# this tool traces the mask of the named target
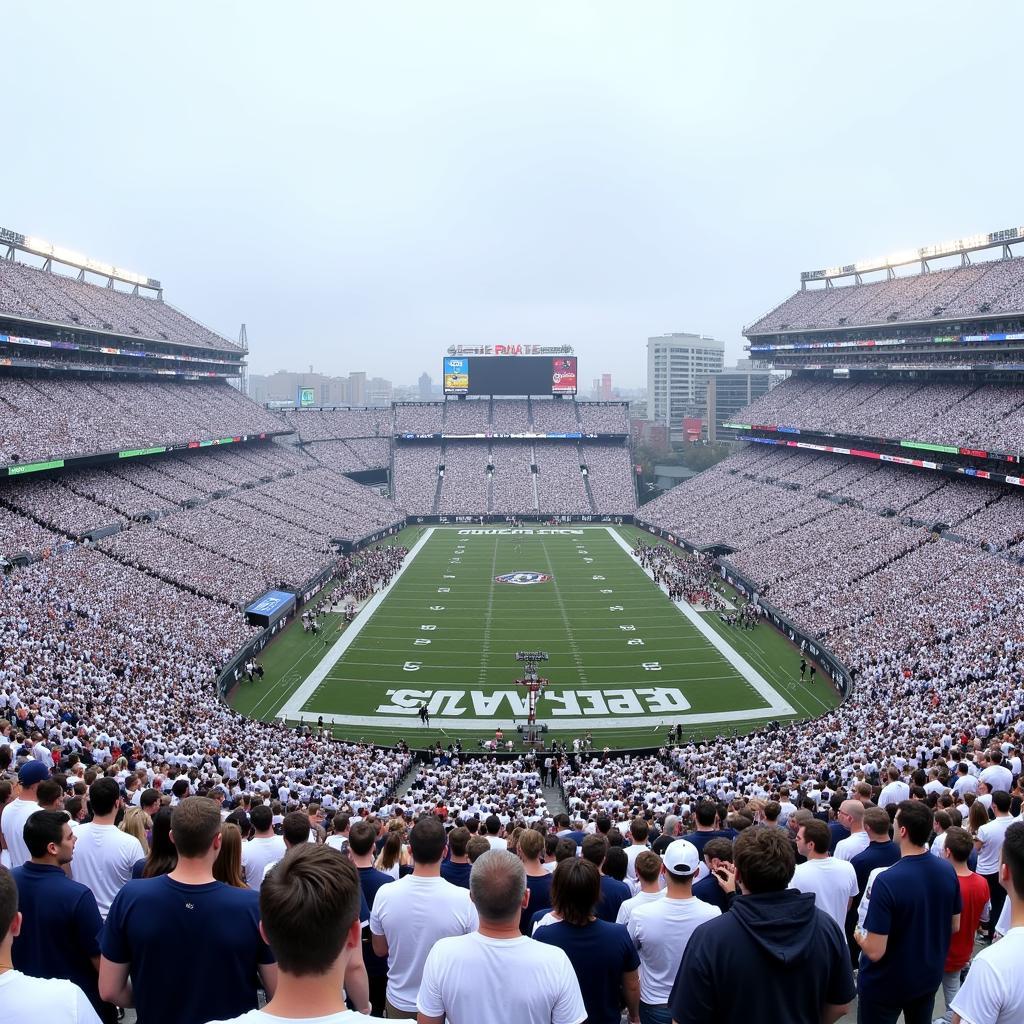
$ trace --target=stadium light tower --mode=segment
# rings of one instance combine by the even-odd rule
[[[542,731],[546,731],[546,727],[538,727],[536,715],[537,700],[548,683],[547,679],[538,675],[537,668],[538,664],[549,660],[549,654],[541,651],[518,651],[515,656],[517,661],[524,663],[524,676],[516,681],[517,685],[524,686],[528,693],[528,712],[526,729],[519,728],[527,745],[535,745],[541,742],[540,737]]]

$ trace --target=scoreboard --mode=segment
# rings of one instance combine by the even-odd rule
[[[445,395],[575,395],[577,391],[577,356],[539,357],[535,356],[515,357],[491,356],[450,356],[443,359],[443,389]]]

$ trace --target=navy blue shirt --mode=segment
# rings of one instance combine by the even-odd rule
[[[600,879],[601,895],[595,909],[596,916],[602,920],[614,924],[620,905],[632,895],[629,886],[624,883],[603,874]]]
[[[855,870],[860,893],[863,894],[870,872],[876,868],[883,867],[888,867],[896,863],[900,858],[899,846],[895,842],[888,841],[884,842],[871,842],[863,851],[852,858],[851,862]]]
[[[531,921],[534,914],[537,910],[551,906],[551,896],[552,876],[549,872],[541,876],[527,876],[526,881],[530,896],[529,904],[521,911],[520,930],[524,935],[529,935],[531,931]]]
[[[116,964],[129,964],[138,1018],[145,1024],[204,1024],[211,1020],[231,1019],[257,1007],[258,965],[274,963],[274,956],[259,934],[259,899],[257,891],[232,887],[217,881],[200,885],[185,885],[165,876],[129,881],[113,900],[101,939],[102,955]],[[187,951],[189,962],[209,968],[189,972],[188,983],[168,989],[168,956],[176,949]]]
[[[682,838],[696,847],[701,857],[703,857],[704,846],[713,839],[718,838],[722,838],[733,840],[738,836],[738,832],[734,829],[730,828],[716,830],[692,832],[680,838]]]
[[[362,867],[357,869],[360,879],[362,901],[371,911],[377,893],[382,886],[395,881],[393,877],[372,867]],[[388,958],[377,956],[373,951],[370,942],[366,940],[363,947],[363,957],[368,976],[387,976]],[[360,920],[368,920],[368,914]]]
[[[450,861],[442,861],[440,872],[442,878],[452,884],[469,890],[469,880],[472,867],[471,863],[453,863]]]
[[[831,821],[828,825],[831,836],[830,848],[829,852],[834,854],[837,844],[844,839],[849,837],[850,831],[837,821]]]
[[[24,919],[21,934],[13,940],[12,953],[13,967],[32,977],[69,979],[82,989],[101,1018],[108,1019],[112,1009],[99,998],[98,975],[92,961],[100,952],[98,937],[103,925],[94,896],[86,886],[69,879],[60,867],[27,862],[11,872],[17,887],[19,907]]]
[[[888,936],[886,951],[879,961],[873,963],[861,954],[858,981],[858,993],[882,1004],[897,1005],[935,992],[942,980],[944,966],[952,935],[952,918],[961,912],[961,893],[955,870],[949,862],[926,853],[903,857],[875,878],[864,926],[866,932]]]
[[[640,961],[637,952],[625,926],[612,924],[601,920],[596,920],[585,926],[576,926],[561,922],[542,927],[533,935],[536,940],[561,948],[567,955],[577,976],[587,1013],[587,1024],[620,1024],[620,992],[623,973],[638,970]]]
[[[724,914],[729,908],[728,896],[715,879],[713,875],[709,875],[695,883],[692,887],[693,896],[709,904],[718,907]]]

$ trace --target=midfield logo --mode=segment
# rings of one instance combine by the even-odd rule
[[[494,578],[495,582],[500,583],[518,585],[529,585],[549,582],[554,578],[550,575],[541,573],[525,571],[509,573],[499,575]]]

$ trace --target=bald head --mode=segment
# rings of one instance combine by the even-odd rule
[[[846,800],[840,805],[839,812],[843,824],[850,829],[851,833],[859,832],[863,830],[863,824],[865,809],[864,805],[858,800]]]

